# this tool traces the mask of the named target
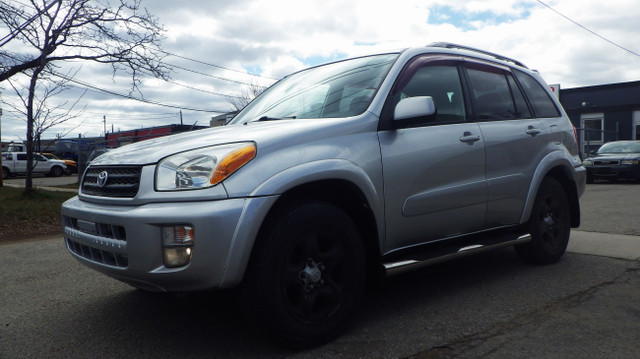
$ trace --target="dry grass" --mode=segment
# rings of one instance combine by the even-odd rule
[[[24,194],[22,189],[6,187],[0,187],[0,243],[43,236],[61,234],[61,204],[68,199],[74,196],[75,193],[38,190],[27,195]]]

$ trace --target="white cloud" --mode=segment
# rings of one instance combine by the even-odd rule
[[[393,0],[328,0],[324,1],[276,0],[271,1],[235,0],[170,2],[143,0],[143,4],[167,29],[165,47],[167,51],[237,71],[231,71],[169,56],[167,62],[207,75],[176,69],[172,80],[184,86],[153,80],[144,81],[143,92],[146,99],[185,107],[224,110],[229,109],[227,99],[204,91],[226,94],[239,94],[243,85],[213,78],[223,77],[242,82],[270,82],[241,73],[260,71],[263,76],[278,78],[322,59],[332,59],[426,44],[437,41],[455,42],[484,49],[515,58],[540,71],[548,83],[561,83],[562,88],[640,80],[640,59],[584,30],[533,0]],[[545,0],[550,6],[603,36],[635,52],[640,52],[637,40],[637,15],[640,11],[640,2],[629,0],[595,1]],[[75,131],[97,136],[102,132],[102,114],[123,130],[178,122],[178,109],[155,106],[89,91],[83,100],[87,115],[81,129]],[[77,78],[103,88],[126,94],[131,89],[127,77],[119,76],[113,81],[110,67],[84,63]],[[2,140],[24,138],[24,122],[9,114],[2,118]],[[213,114],[184,110],[183,115],[184,122],[205,124]],[[2,84],[4,101],[16,101],[6,85]],[[47,134],[52,137],[62,129],[56,128]],[[190,89],[183,85],[197,88],[202,91]]]

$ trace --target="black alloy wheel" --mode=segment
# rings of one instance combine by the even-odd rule
[[[254,251],[242,289],[242,300],[250,320],[275,341],[285,346],[293,348],[305,348],[323,343],[335,337],[345,330],[362,297],[366,280],[366,270],[364,249],[357,228],[349,216],[339,208],[325,202],[300,202],[288,206],[279,212],[261,235]]]
[[[545,178],[541,184],[537,195],[527,227],[532,237],[531,242],[516,246],[516,250],[519,256],[527,262],[537,264],[548,264],[557,262],[565,252],[568,242],[570,234],[570,210],[567,198],[565,194],[564,189],[558,181],[552,178]]]

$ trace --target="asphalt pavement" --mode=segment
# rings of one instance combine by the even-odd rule
[[[639,202],[640,185],[614,184],[590,184],[581,200],[583,226],[572,232],[567,254],[556,265],[532,266],[522,263],[510,248],[437,265],[387,279],[379,289],[369,294],[351,328],[334,342],[307,351],[295,352],[276,347],[257,336],[239,320],[240,309],[229,293],[206,293],[184,296],[162,295],[144,293],[80,265],[67,252],[62,238],[56,236],[0,246],[0,358],[265,358],[391,358],[414,359],[455,358],[638,358],[640,351],[640,239]]]

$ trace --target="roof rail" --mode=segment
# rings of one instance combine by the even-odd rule
[[[525,68],[529,68],[521,62],[511,58],[507,57],[491,52],[482,50],[475,48],[457,44],[445,42],[434,42],[426,46],[433,47],[438,47],[452,49],[460,49],[479,53],[493,57],[499,60],[506,61],[513,63],[519,66]]]

